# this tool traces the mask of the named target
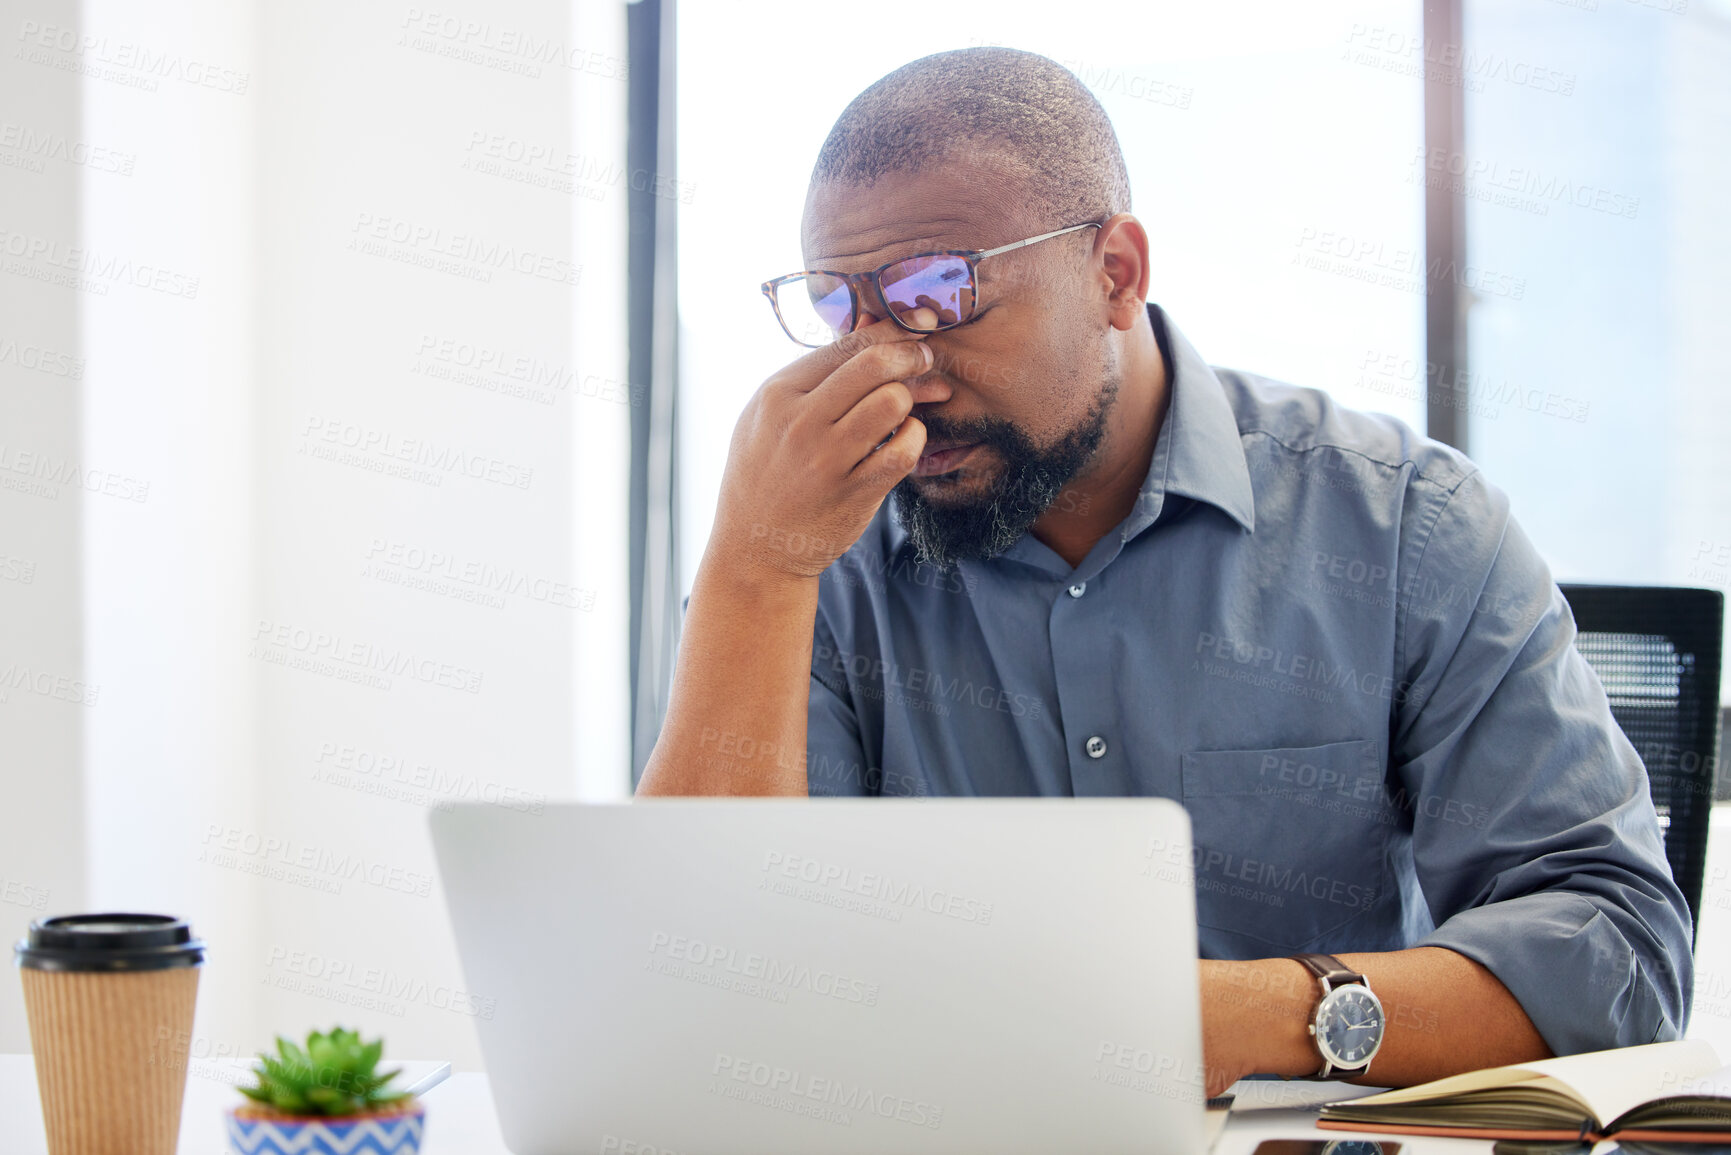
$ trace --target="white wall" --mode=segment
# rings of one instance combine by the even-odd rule
[[[113,0],[87,0],[75,24],[79,35],[107,41],[75,53],[92,69],[114,69],[85,82],[83,132],[130,159],[130,172],[88,173],[79,239],[91,253],[133,263],[136,272],[84,303],[85,395],[83,446],[90,461],[135,480],[142,500],[89,497],[84,527],[86,666],[90,680],[104,687],[100,707],[88,712],[86,762],[89,908],[163,910],[188,916],[213,945],[200,999],[204,1022],[228,1022],[227,1037],[250,1033],[254,994],[238,967],[256,935],[260,884],[239,872],[211,870],[196,859],[206,825],[254,810],[255,673],[231,639],[251,618],[256,468],[251,458],[254,236],[252,115],[257,102],[252,30],[247,7],[160,11]],[[184,62],[160,69],[124,66],[126,47]]]
[[[0,706],[36,771],[1,754],[7,789],[36,791],[0,822],[0,878],[51,888],[53,910],[126,906],[187,914],[210,943],[193,1055],[261,1048],[271,1035],[342,1023],[385,1034],[391,1054],[479,1063],[473,1023],[498,993],[466,989],[450,936],[425,825],[429,807],[467,799],[531,809],[555,798],[620,796],[627,789],[624,516],[630,386],[625,382],[622,297],[623,155],[623,6],[526,0],[454,12],[407,5],[144,5],[92,0],[63,18],[83,80],[59,99],[84,101],[82,134],[133,158],[129,173],[77,171],[84,216],[32,226],[162,270],[161,278],[63,298],[0,276],[4,292],[58,306],[39,326],[83,325],[57,340],[88,358],[82,396],[0,364],[0,442],[10,441],[14,413],[44,422],[36,441],[69,427],[92,464],[138,484],[143,501],[95,493],[56,501],[0,492],[30,542],[8,552],[43,558],[34,584],[0,581],[0,672],[11,659],[13,622],[33,623],[20,658],[101,685],[97,706],[82,708],[35,695]],[[0,1001],[0,1050],[28,1049],[11,984]],[[0,904],[12,939],[32,912]],[[38,88],[73,74],[41,64]],[[44,844],[71,846],[61,866]]]
[[[84,903],[83,722],[111,701],[87,683],[83,658],[81,529],[87,472],[79,444],[85,366],[78,329],[87,292],[44,284],[77,241],[79,201],[90,155],[79,120],[81,87],[73,75],[13,58],[24,19],[45,24],[70,21],[77,8],[70,0],[0,0],[0,237],[0,933],[8,948],[34,916]],[[24,1020],[21,991],[15,980],[0,982],[0,1050],[23,1050]],[[89,503],[115,500],[98,494]]]
[[[242,964],[272,1023],[338,1015],[385,1031],[399,1053],[432,1053],[470,1022],[370,987],[372,969],[430,991],[463,986],[444,924],[415,767],[534,799],[570,789],[571,742],[563,711],[571,699],[570,609],[512,594],[494,596],[464,577],[493,568],[569,585],[570,431],[544,415],[548,406],[432,375],[457,364],[437,358],[444,343],[526,352],[555,366],[570,363],[570,202],[463,168],[471,132],[561,143],[569,124],[563,77],[528,78],[436,52],[464,40],[402,26],[404,10],[331,5],[261,8],[261,42],[272,45],[260,83],[261,203],[259,397],[256,437],[261,525],[256,626],[231,640],[254,661],[262,692],[257,758],[262,808],[223,823],[284,850],[254,854],[252,863],[291,867],[287,879],[266,881],[262,942]],[[385,1010],[344,1008],[342,996],[383,996]],[[521,6],[494,17],[544,23],[549,13]],[[526,255],[529,275],[495,259],[508,247]],[[408,659],[419,676],[367,667]],[[357,786],[414,791],[408,799],[359,792]],[[401,768],[368,773],[369,758]],[[357,858],[366,874],[341,876]],[[531,84],[545,100],[521,100]]]

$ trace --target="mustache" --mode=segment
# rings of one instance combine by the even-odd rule
[[[928,441],[979,442],[1002,449],[1017,449],[1028,445],[1028,438],[1011,422],[1002,418],[989,416],[953,417],[936,413],[920,413],[917,408],[912,414],[925,425]]]

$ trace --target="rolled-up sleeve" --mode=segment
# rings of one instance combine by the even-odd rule
[[[1415,800],[1412,850],[1418,881],[1435,930],[1417,944],[1447,947],[1481,963],[1508,988],[1556,1055],[1678,1038],[1686,1026],[1693,982],[1690,915],[1669,870],[1643,764],[1612,718],[1601,685],[1575,647],[1573,617],[1542,559],[1510,515],[1507,497],[1474,472],[1449,492],[1433,494],[1432,527],[1409,560],[1396,658],[1407,688],[1394,722],[1391,750],[1402,788]]]

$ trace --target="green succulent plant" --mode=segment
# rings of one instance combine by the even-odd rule
[[[310,1031],[304,1048],[277,1035],[277,1057],[260,1052],[254,1074],[259,1081],[256,1087],[238,1086],[242,1094],[265,1107],[288,1115],[344,1116],[377,1111],[412,1097],[408,1094],[385,1090],[385,1085],[400,1073],[400,1068],[379,1074],[375,1070],[383,1048],[383,1039],[363,1044],[358,1033],[335,1027],[327,1034]]]

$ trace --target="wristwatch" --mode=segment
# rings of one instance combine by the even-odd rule
[[[1365,1074],[1383,1040],[1385,1028],[1383,1006],[1363,975],[1350,970],[1336,958],[1325,954],[1308,953],[1291,956],[1317,977],[1322,993],[1312,1014],[1308,1030],[1314,1040],[1323,1062],[1320,1072],[1313,1077],[1323,1079],[1349,1079]]]

